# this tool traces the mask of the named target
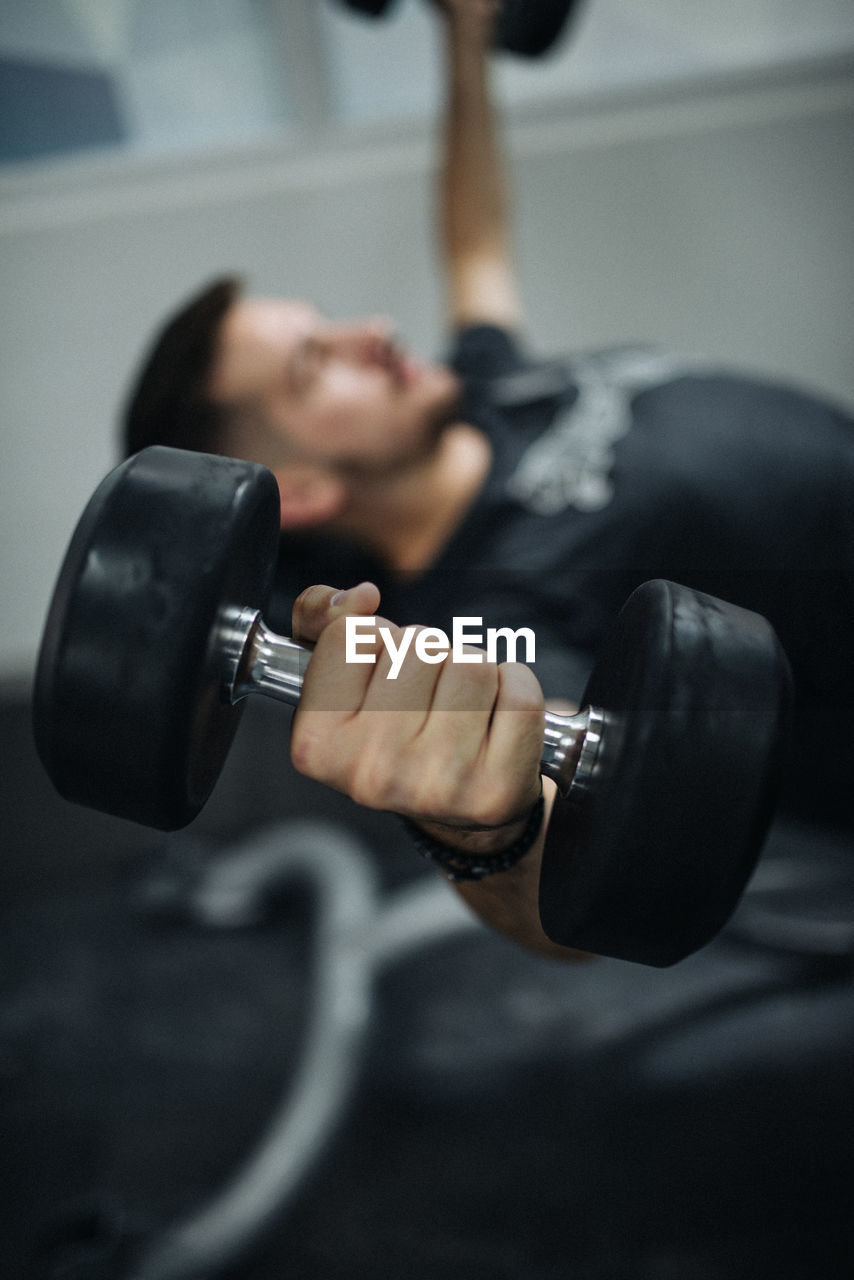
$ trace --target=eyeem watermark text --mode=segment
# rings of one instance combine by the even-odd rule
[[[523,627],[515,631],[510,628],[486,628],[484,652],[484,633],[473,629],[482,626],[482,617],[454,617],[451,638],[440,628],[408,626],[404,628],[398,645],[390,628],[379,625],[379,634],[391,660],[387,678],[396,679],[414,639],[414,653],[422,662],[436,665],[450,656],[454,663],[498,662],[498,641],[504,641],[507,662],[516,662],[517,643],[521,638],[524,642],[524,663],[535,662],[535,636],[533,630]],[[378,660],[375,643],[377,620],[373,617],[351,616],[345,619],[345,662],[372,664]],[[363,651],[369,646],[370,652]]]

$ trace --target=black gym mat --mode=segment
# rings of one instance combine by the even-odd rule
[[[412,1280],[808,1280],[848,1280],[854,1248],[850,1207],[854,1176],[854,994],[851,987],[854,854],[848,837],[780,823],[761,868],[764,878],[724,937],[674,969],[661,971],[606,961],[568,968],[531,957],[475,926],[454,928],[377,968],[361,1059],[323,1147],[262,1238],[223,1272],[227,1280],[368,1280],[404,1274]],[[3,927],[0,931],[0,1214],[4,1275],[79,1280],[129,1276],[169,1227],[208,1202],[256,1147],[280,1098],[294,1088],[318,963],[317,904],[300,884],[277,886],[254,923],[208,927],[186,905],[214,859],[252,834],[297,815],[332,821],[368,842],[380,907],[431,880],[390,819],[359,814],[345,801],[288,774],[280,707],[252,707],[214,800],[193,828],[169,838],[70,808],[52,797],[31,753],[25,698],[2,704]]]

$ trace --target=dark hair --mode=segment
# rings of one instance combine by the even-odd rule
[[[225,315],[242,290],[242,281],[236,277],[223,277],[206,286],[169,319],[158,335],[143,364],[128,400],[124,416],[124,448],[128,456],[153,443],[203,451],[214,451],[224,412],[207,397],[204,387],[212,367],[220,326]]]

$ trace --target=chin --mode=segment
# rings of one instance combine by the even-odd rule
[[[423,437],[426,452],[434,448],[453,424],[458,421],[458,412],[459,397],[455,394],[435,403],[428,412],[426,416],[426,425]]]
[[[435,384],[432,389],[431,404],[428,414],[448,426],[455,419],[460,401],[462,389],[461,381],[451,370],[439,367]]]
[[[444,395],[453,407],[459,402],[462,392],[462,380],[448,366],[437,366],[438,381],[443,389]]]

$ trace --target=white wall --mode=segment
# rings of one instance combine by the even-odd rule
[[[335,133],[308,149],[285,145],[182,161],[67,164],[0,182],[0,288],[4,302],[0,331],[0,538],[0,674],[29,672],[55,574],[71,530],[94,485],[116,459],[114,427],[130,369],[161,314],[208,276],[224,269],[243,271],[258,290],[309,294],[335,315],[380,309],[396,316],[408,341],[430,353],[440,344],[440,297],[430,245],[432,145],[427,133],[415,124],[399,131]],[[514,114],[508,136],[518,208],[518,245],[534,339],[549,352],[642,338],[655,340],[812,385],[854,404],[854,245],[854,83],[850,61],[825,61],[779,71],[736,72],[719,79],[573,107],[554,102]]]

